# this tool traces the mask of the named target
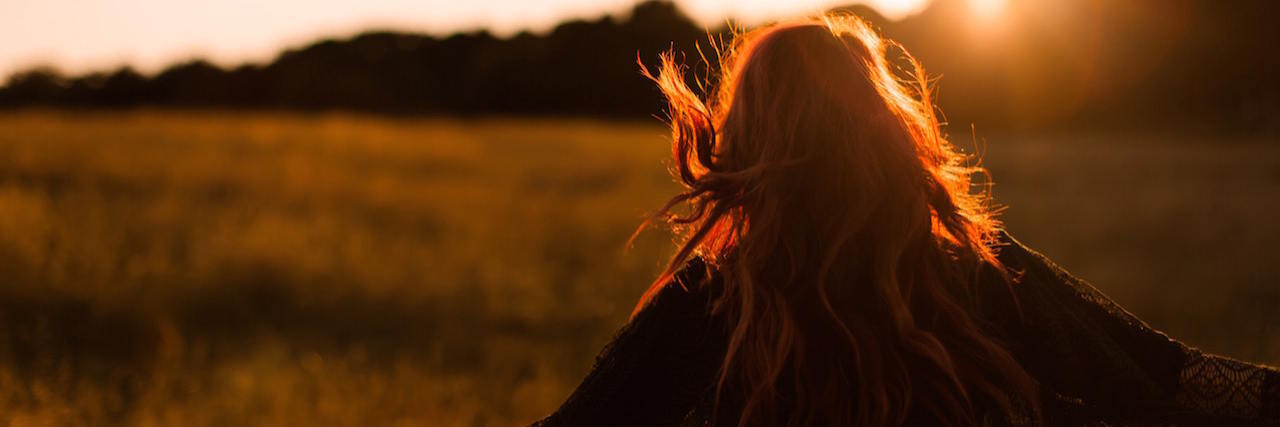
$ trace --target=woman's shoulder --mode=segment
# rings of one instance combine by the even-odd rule
[[[999,260],[1003,267],[1017,273],[1030,268],[1039,269],[1062,270],[1044,255],[1030,248],[1020,241],[1016,239],[1005,230],[999,230],[996,235],[995,249]]]
[[[695,255],[689,258],[676,272],[670,284],[683,290],[690,293],[705,292],[711,283],[718,278],[718,274],[713,266],[706,261],[702,256]]]
[[[994,248],[1000,265],[985,265],[972,292],[975,314],[1002,333],[1012,333],[1025,327],[1029,314],[1033,317],[1046,312],[1056,311],[1061,308],[1054,306],[1093,292],[1085,289],[1088,285],[1076,278],[1041,253],[1029,247],[1002,229],[996,234]]]
[[[1082,299],[1099,306],[1118,309],[1102,292],[1084,280],[1076,276],[1041,253],[1029,247],[1002,230],[998,233],[997,243],[998,259],[1011,278],[1015,293],[1022,297],[1029,293],[1034,293],[1061,298]]]
[[[658,285],[657,289],[651,290],[652,294],[645,306],[637,315],[649,314],[667,317],[688,318],[697,317],[702,318],[710,316],[711,306],[719,292],[721,280],[719,274],[713,266],[700,256],[693,256],[688,260],[666,281]]]
[[[997,258],[1014,293],[1022,297],[1029,293],[1060,293],[1086,297],[1090,299],[1105,299],[1097,289],[1068,271],[1043,254],[1029,247],[1003,230],[997,233],[996,243]]]

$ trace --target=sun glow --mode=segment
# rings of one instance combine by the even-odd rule
[[[984,20],[992,20],[997,18],[1003,13],[1008,0],[969,0],[969,5],[972,12],[977,18]]]
[[[883,15],[892,19],[897,19],[919,12],[925,8],[929,2],[928,0],[872,0],[867,3],[873,7]]]

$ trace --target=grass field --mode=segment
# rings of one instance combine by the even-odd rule
[[[552,410],[576,384],[671,251],[671,235],[649,231],[626,253],[623,244],[640,219],[676,188],[664,171],[665,131],[655,124],[580,121],[388,119],[343,115],[16,112],[0,116],[0,423],[11,425],[383,425],[479,426],[524,424]],[[1280,362],[1280,199],[1280,140],[1102,135],[1061,135],[1052,137],[990,137],[984,149],[1011,232],[1107,292],[1161,330],[1208,350],[1271,364]]]

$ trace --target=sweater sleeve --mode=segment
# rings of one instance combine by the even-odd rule
[[[1005,235],[1006,245],[1001,248],[1001,259],[1015,274],[1014,292],[1018,309],[1007,311],[1005,322],[1011,344],[1011,350],[1054,400],[1076,402],[1076,415],[1084,414],[1089,420],[1126,423],[1171,423],[1182,426],[1280,426],[1280,370],[1205,353],[1185,345],[1150,327],[1087,283]]]
[[[708,274],[706,264],[695,258],[621,329],[597,357],[594,367],[558,410],[544,419],[534,423],[534,427],[571,426],[677,426],[691,411],[713,382],[721,362],[724,333],[709,313]]]

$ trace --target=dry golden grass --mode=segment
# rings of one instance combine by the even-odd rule
[[[0,320],[0,421],[15,425],[509,425],[526,423],[553,409],[570,391],[671,251],[669,234],[647,232],[627,254],[622,245],[642,217],[675,189],[664,170],[665,132],[655,124],[517,120],[404,120],[343,115],[17,112],[0,115]],[[1280,206],[1280,148],[1272,141],[1207,142],[1188,139],[1065,137],[1054,139],[995,138],[986,148],[1012,232],[1102,288],[1161,329],[1208,349],[1261,361],[1280,362],[1280,264],[1274,244],[1280,233],[1274,214]]]

